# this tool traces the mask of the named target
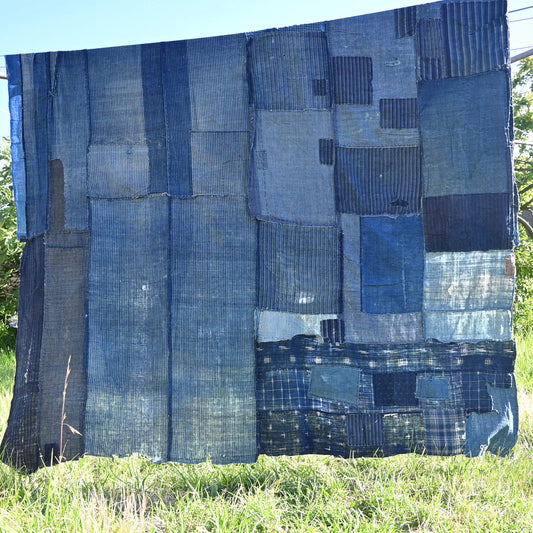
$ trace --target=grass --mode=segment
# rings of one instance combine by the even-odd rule
[[[256,464],[217,466],[207,462],[199,465],[166,464],[155,465],[143,457],[135,456],[122,459],[86,457],[79,461],[42,469],[32,475],[24,475],[5,465],[0,465],[0,532],[183,532],[187,531],[264,532],[406,531],[457,532],[506,532],[531,531],[533,527],[533,371],[533,335],[518,340],[519,349],[517,379],[520,391],[521,435],[513,454],[505,458],[432,457],[408,455],[380,459],[366,458],[351,460],[314,456],[272,458],[261,456]],[[13,376],[14,358],[11,352],[0,350],[0,430],[4,430],[8,412]]]

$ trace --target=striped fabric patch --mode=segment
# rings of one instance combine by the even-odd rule
[[[337,152],[337,163],[335,167],[335,183],[338,208],[341,213],[352,213],[362,215],[372,215],[387,214],[400,215],[420,212],[422,191],[420,147],[354,148],[338,147]]]
[[[506,14],[506,2],[494,1],[487,1],[483,2],[444,2],[441,7],[445,38],[447,45],[447,53],[448,73],[449,77],[466,76],[495,69],[507,62],[506,51],[508,44],[508,35],[504,21]]]
[[[348,446],[354,448],[371,446],[376,447],[381,447],[384,443],[383,426],[382,415],[373,413],[360,413],[358,414],[351,414],[347,416],[346,423],[346,428],[348,440]]]
[[[247,44],[250,59],[249,68],[252,84],[253,103],[258,109],[279,110],[323,109],[330,106],[330,97],[327,84],[329,65],[325,32],[293,32],[274,31],[253,35]],[[364,71],[356,70],[356,76]],[[302,80],[308,80],[306,84],[302,84]]]
[[[409,7],[394,10],[395,11],[396,38],[401,38],[410,36],[414,35],[417,21],[417,6]]]
[[[260,222],[258,238],[259,253],[258,268],[258,308],[263,309],[303,313],[338,313],[340,308],[340,232],[335,228],[306,226]]]
[[[416,128],[418,125],[418,119],[417,102],[416,98],[406,98],[402,99],[380,99],[380,127],[385,128],[403,129],[406,128]]]
[[[332,58],[334,93],[334,104],[351,104],[368,105],[372,104],[372,59],[368,57],[337,56]]]
[[[418,77],[422,80],[428,80],[439,79],[445,77],[447,72],[446,67],[446,58],[443,35],[442,22],[440,19],[419,20],[416,37],[416,43],[418,58]]]

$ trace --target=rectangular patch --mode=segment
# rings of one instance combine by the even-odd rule
[[[368,447],[379,447],[383,445],[385,441],[383,430],[383,417],[381,414],[369,413],[348,414],[346,420],[347,442],[351,448]]]
[[[374,401],[376,406],[382,407],[387,406],[418,406],[418,401],[415,395],[416,385],[416,374],[412,372],[397,372],[395,373],[382,373],[373,375]]]
[[[115,48],[105,48],[87,51],[87,55],[89,90],[91,144],[142,144],[146,143],[143,91],[141,53],[141,46],[128,46]]]
[[[249,162],[249,132],[191,132],[192,183],[193,194],[222,196],[227,195],[245,195],[247,187]]]
[[[514,288],[514,278],[506,275],[508,251],[502,250],[489,250],[491,251],[453,252],[427,253],[425,259],[424,282],[424,309],[430,311],[454,311],[490,309],[509,309],[513,306]]]
[[[394,10],[395,15],[396,29],[396,38],[402,38],[414,35],[417,23],[417,6],[403,8]]]
[[[39,403],[40,420],[39,435],[40,448],[44,449],[47,442],[61,442],[62,412],[67,414],[66,422],[81,434],[73,434],[64,425],[64,430],[69,432],[64,439],[61,455],[69,460],[84,454],[85,411],[87,388],[86,384],[85,357],[87,334],[86,314],[87,298],[87,274],[85,267],[88,261],[88,240],[85,248],[54,248],[45,246],[45,263],[43,333],[41,348]],[[69,372],[68,379],[68,387],[63,398],[67,368]]]
[[[385,451],[390,453],[423,452],[424,450],[426,433],[425,431],[423,413],[388,413],[383,416],[383,435]]]
[[[320,139],[333,139],[333,128],[332,115],[329,110],[310,110],[305,112],[289,111],[258,111],[255,116],[255,135],[251,162],[249,186],[250,206],[252,213],[260,220],[282,221],[307,225],[328,226],[336,226],[335,194],[333,180],[333,165],[320,163],[326,158],[331,158],[331,144],[326,152],[320,150]]]
[[[510,87],[506,71],[493,71],[469,77],[423,81],[419,81],[418,98],[422,153],[422,174],[424,178],[424,197],[435,197],[496,193],[511,193],[513,181],[509,178],[510,166],[509,153],[511,124],[509,111]]]
[[[307,409],[311,406],[307,396],[307,390],[309,386],[308,372],[304,369],[292,368],[286,368],[284,369],[275,369],[269,370],[260,375],[256,383],[256,389],[257,409],[263,411],[270,411]]]
[[[342,213],[352,213],[362,215],[378,215],[382,214],[401,215],[421,212],[422,183],[420,167],[420,147],[375,148],[350,148],[338,147],[337,152],[337,163],[335,167],[335,180],[337,204],[338,210]]]
[[[263,309],[307,314],[314,313],[338,313],[340,309],[340,234],[336,228],[305,226],[260,222],[258,237],[259,254],[258,261],[258,308]]]
[[[12,167],[12,177],[14,188],[14,194],[17,216],[17,238],[20,239],[27,236],[26,204],[26,195],[27,191],[26,182],[25,156],[23,142],[23,133],[22,80],[21,59],[21,55],[5,55],[6,69],[8,76],[8,86],[10,121],[11,149]]]
[[[329,76],[329,66],[326,36],[324,32],[302,31],[272,31],[255,34],[248,40],[249,70],[251,77],[252,97],[254,106],[258,109],[271,110],[289,110],[322,109],[330,107],[330,95],[324,90]]]
[[[140,198],[150,193],[150,152],[147,144],[92,144],[87,155],[89,176],[88,185],[88,195],[93,198]]]
[[[359,392],[360,370],[354,368],[339,366],[327,366],[321,365],[312,368],[309,388],[308,392],[310,396],[332,400],[338,402],[348,403],[354,405],[358,405]]]
[[[290,339],[298,335],[305,335],[324,336],[323,322],[337,321],[336,315],[320,314],[309,314],[293,313],[264,310],[256,310],[255,316],[256,328],[256,340],[260,342],[277,341],[286,339]]]
[[[431,80],[446,77],[447,73],[447,68],[442,23],[441,19],[427,19],[419,21],[416,34],[416,43],[418,62],[418,77],[422,80]]]
[[[428,455],[454,455],[464,453],[465,447],[465,416],[462,410],[438,410],[434,409],[424,411],[425,439],[425,450]]]
[[[192,195],[192,181],[190,133],[192,129],[191,102],[187,48],[187,42],[169,42],[162,44],[162,73],[163,95],[165,110],[167,150],[167,164],[166,189],[170,195],[178,197],[187,197]]]
[[[319,139],[319,158],[320,164],[329,165],[333,165],[335,161],[335,148],[334,139]]]
[[[507,341],[512,339],[512,316],[510,310],[498,310],[472,311],[446,311],[438,312],[424,311],[424,330],[426,339],[434,339],[444,342],[471,341],[480,341],[486,339],[501,341]]]
[[[256,460],[256,411],[254,366],[255,354],[253,333],[256,292],[257,230],[255,222],[248,215],[246,199],[240,196],[224,197],[199,196],[191,199],[171,199],[171,205],[168,249],[170,264],[167,274],[170,278],[169,316],[171,321],[165,341],[170,343],[170,395],[169,460],[182,461],[201,461],[210,456],[214,462],[252,461]]]
[[[511,211],[509,194],[498,194],[485,193],[481,194],[456,195],[425,198],[423,203],[426,252],[457,252],[499,250],[511,250],[513,246],[513,217]]]
[[[396,313],[408,313],[420,311],[422,307],[422,287],[424,263],[422,227],[421,216],[405,216],[396,218],[382,217],[361,217],[361,248],[362,312],[375,314]]]
[[[47,216],[49,177],[48,148],[49,133],[47,120],[50,79],[49,74],[50,70],[48,54],[21,55],[22,88],[23,145],[25,164],[25,187],[26,237],[31,238],[41,235],[47,230]]]
[[[371,105],[373,97],[372,90],[372,81],[373,77],[372,64],[372,59],[369,57],[335,56],[331,58],[332,62],[334,90],[334,104],[348,104]]]
[[[430,374],[426,374],[424,375],[417,375],[415,397],[419,399],[432,400],[446,400],[450,398],[450,378],[446,376],[434,376]]]
[[[87,186],[88,182],[87,150],[90,132],[89,97],[87,92],[88,78],[86,55],[85,51],[59,53],[55,65],[55,93],[51,101],[52,112],[54,117],[54,125],[50,140],[50,154],[51,158],[61,162],[63,168],[64,184],[64,228],[69,231],[87,231],[89,226],[89,214]]]
[[[396,129],[415,128],[418,126],[418,111],[416,98],[397,98],[393,99],[380,99],[379,103],[380,107],[380,126],[383,128],[392,128]]]
[[[499,69],[507,64],[508,34],[501,30],[506,14],[507,2],[500,0],[495,1],[443,3],[441,7],[443,24],[445,29],[449,73],[449,77],[466,76],[486,71]]]
[[[167,146],[166,141],[167,133],[163,94],[162,71],[162,47],[161,43],[141,45],[141,63],[143,104],[146,140],[146,144],[148,151],[148,163],[150,179],[150,193],[167,193]]]
[[[321,332],[325,342],[329,342],[335,344],[340,344],[345,342],[345,325],[344,320],[336,318],[332,319],[326,319],[321,321]]]
[[[294,455],[312,453],[307,421],[307,411],[293,410],[291,411],[263,411],[258,413],[258,453],[271,455],[275,456],[280,455]]]
[[[190,98],[191,112],[191,130],[206,132],[236,132],[248,130],[249,110],[246,62],[246,39],[243,33],[212,38],[195,39],[186,42],[187,58],[187,67],[189,83],[190,97],[186,97],[185,102]]]
[[[167,459],[169,380],[168,324],[168,286],[166,280],[168,273],[168,197],[156,196],[138,200],[91,200],[92,229],[90,245],[88,304],[87,389],[85,447],[87,452],[96,455],[126,455],[138,451],[160,460]],[[115,240],[118,233],[122,239],[119,246]]]

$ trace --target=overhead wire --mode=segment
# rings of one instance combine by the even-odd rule
[[[533,4],[532,6],[529,6],[513,10],[512,10],[507,13],[512,13],[521,11],[531,9],[533,8]]]

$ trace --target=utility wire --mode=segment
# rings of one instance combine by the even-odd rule
[[[509,21],[510,23],[522,21],[533,20],[533,17],[527,17],[527,18],[512,20]]]
[[[508,13],[512,13],[521,11],[531,9],[533,8],[533,4],[532,6],[525,7],[509,11]]]

